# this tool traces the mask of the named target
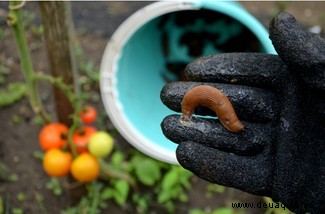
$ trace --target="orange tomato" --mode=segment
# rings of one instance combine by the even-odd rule
[[[83,126],[81,129],[74,131],[72,138],[72,141],[77,148],[76,147],[76,151],[79,155],[81,153],[88,152],[87,146],[90,138],[97,130],[96,128],[89,126]]]
[[[39,142],[41,146],[41,148],[45,151],[56,148],[60,148],[64,147],[67,141],[66,136],[64,135],[66,135],[68,131],[68,127],[65,125],[61,123],[52,123],[43,127],[39,135]]]
[[[91,106],[88,105],[86,106],[80,111],[79,116],[82,122],[86,124],[90,124],[95,122],[97,116],[97,112],[95,108]]]
[[[58,149],[51,149],[45,153],[45,155],[43,159],[43,167],[46,173],[51,176],[58,177],[64,176],[68,174],[70,170],[72,161],[72,156],[70,153],[62,151]]]
[[[88,153],[83,153],[73,160],[71,167],[71,172],[74,178],[78,181],[82,183],[90,182],[94,180],[98,177],[100,169],[99,164],[96,158],[90,154]]]

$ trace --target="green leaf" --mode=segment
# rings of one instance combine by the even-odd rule
[[[144,159],[140,162],[138,162],[135,166],[135,171],[136,175],[141,182],[146,185],[150,186],[154,185],[154,183],[160,179],[161,175],[160,169],[156,161],[153,160],[148,158],[149,159]]]
[[[5,66],[0,64],[0,75],[6,75],[10,73],[12,71],[7,67]]]
[[[11,182],[16,182],[20,179],[19,178],[17,174],[11,174],[8,176],[8,180]]]
[[[185,193],[181,193],[178,198],[179,198],[179,200],[183,202],[187,202],[188,201],[188,197]]]
[[[6,90],[1,89],[0,92],[0,98],[1,96],[0,103],[0,107],[7,106],[8,106],[14,103],[22,98],[25,94],[27,88],[25,83],[20,83],[16,82],[18,83],[11,83],[8,85]]]
[[[26,196],[23,192],[19,192],[21,193],[18,193],[17,198],[18,201],[22,202],[26,200]]]
[[[23,214],[23,209],[19,208],[13,208],[12,210],[12,214]]]
[[[170,213],[174,213],[175,211],[175,207],[173,202],[172,201],[168,201],[165,205],[165,207],[166,207],[168,212]]]
[[[57,196],[58,196],[62,195],[63,190],[59,187],[53,189],[53,194]]]
[[[163,191],[159,193],[158,198],[158,203],[162,203],[161,204],[166,202],[172,199],[173,197],[173,192],[171,191]]]
[[[164,177],[162,183],[162,189],[167,190],[167,189],[171,189],[178,184],[179,178],[179,172],[178,174],[177,170],[172,170],[168,172],[167,173]]]
[[[114,198],[117,203],[117,204],[121,205],[125,204],[126,201],[128,196],[129,190],[129,185],[126,181],[122,180],[120,180],[116,182],[115,187],[115,191]]]
[[[225,191],[225,187],[221,185],[213,184],[209,184],[207,187],[207,191],[212,192],[223,193]]]
[[[139,214],[142,213],[148,213],[146,212],[148,208],[148,203],[149,199],[145,196],[135,193],[134,195],[133,193],[132,199],[133,203],[137,205],[137,210]]]
[[[12,114],[11,121],[12,123],[17,125],[21,123],[21,117],[18,115],[14,114],[13,116]]]
[[[43,160],[45,153],[43,151],[35,150],[33,153],[33,157],[40,160]]]
[[[229,208],[219,208],[215,210],[211,213],[214,214],[233,214],[234,213],[233,209]]]
[[[106,187],[108,188],[105,188],[102,192],[100,197],[104,200],[106,200],[112,198],[114,195],[114,190],[112,188]]]
[[[116,166],[120,166],[121,165],[123,160],[124,160],[124,156],[122,152],[118,151],[116,151],[112,154],[111,161],[112,165]]]

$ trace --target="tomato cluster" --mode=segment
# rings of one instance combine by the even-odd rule
[[[48,175],[55,177],[67,176],[70,172],[76,180],[83,183],[95,180],[99,176],[100,168],[97,158],[103,158],[110,154],[113,148],[114,144],[113,138],[105,131],[98,131],[97,129],[90,125],[96,121],[97,112],[92,106],[87,106],[80,112],[79,116],[84,125],[73,132],[71,140],[72,145],[68,145],[68,137],[69,128],[65,125],[61,123],[52,123],[43,127],[39,135],[39,142],[41,147],[45,152],[43,160],[43,168]],[[72,150],[74,150],[75,157],[73,157]]]

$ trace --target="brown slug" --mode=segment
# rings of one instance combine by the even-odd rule
[[[231,103],[227,97],[223,93],[217,89],[211,86],[205,85],[201,85],[193,88],[188,91],[184,96],[182,102],[182,114],[185,120],[191,120],[191,116],[197,106],[207,107],[215,112],[221,123],[225,128],[232,132],[239,132],[243,130],[244,126],[238,118]]]

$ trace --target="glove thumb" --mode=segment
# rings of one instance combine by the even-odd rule
[[[270,24],[270,38],[278,54],[284,62],[288,65],[291,70],[299,72],[298,73],[310,87],[325,90],[325,40],[318,35],[303,30],[294,17],[286,13],[281,13],[273,18]]]

